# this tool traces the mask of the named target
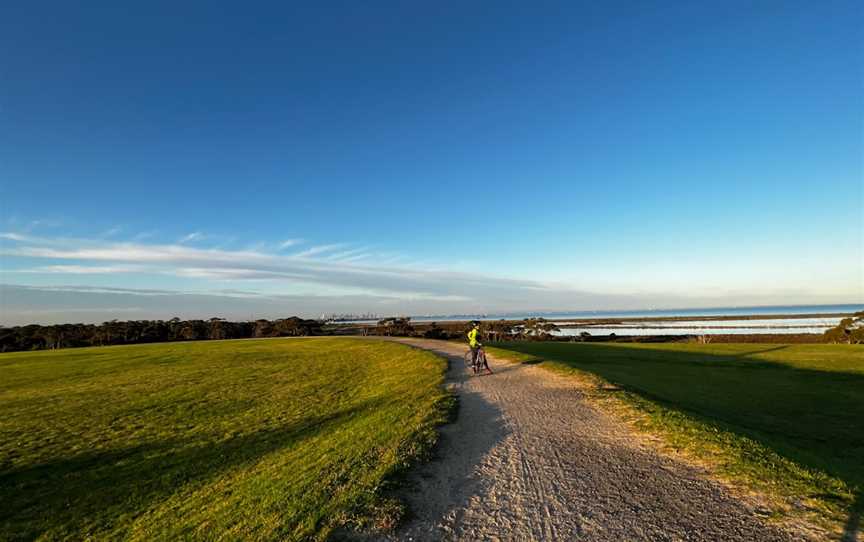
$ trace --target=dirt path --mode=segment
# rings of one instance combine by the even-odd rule
[[[392,537],[396,540],[544,540],[675,541],[679,540],[718,541],[793,541],[795,537],[763,523],[752,508],[734,498],[720,485],[705,479],[699,470],[664,457],[641,445],[623,425],[590,405],[573,381],[538,368],[490,359],[495,375],[479,377],[469,376],[462,361],[463,347],[439,341],[403,340],[407,343],[451,358],[448,382],[460,398],[458,421],[443,428],[437,458],[414,472],[404,496],[417,516]]]

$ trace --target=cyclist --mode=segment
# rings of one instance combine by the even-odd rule
[[[480,322],[475,320],[471,322],[472,326],[471,330],[469,331],[467,335],[471,352],[471,356],[472,364],[476,364],[480,348],[482,345],[478,340]]]

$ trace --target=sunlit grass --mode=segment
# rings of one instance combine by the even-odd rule
[[[449,400],[441,388],[446,362],[430,354],[392,343],[344,339],[291,339],[157,344],[0,355],[0,539],[111,539],[156,540],[229,538],[258,540],[324,538],[338,524],[392,523],[400,508],[383,491],[394,475],[430,448],[435,438],[435,425],[444,420]]]

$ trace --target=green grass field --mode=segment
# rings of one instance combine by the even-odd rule
[[[441,389],[446,362],[430,354],[392,343],[345,339],[293,339],[180,343],[93,348],[0,355],[0,540],[35,539],[110,539],[153,540],[198,539],[323,539],[339,524],[387,523],[400,511],[385,490],[406,466],[426,452],[435,440],[435,426],[446,419],[451,401]]]
[[[723,473],[784,496],[798,499],[802,506],[858,522],[864,490],[864,347],[846,345],[708,344],[584,344],[550,343],[510,343],[491,351],[529,362],[539,363],[558,371],[589,373],[618,386],[623,392],[600,388],[596,394],[616,397],[637,408],[641,425],[647,430],[662,433],[673,446],[713,459]]]

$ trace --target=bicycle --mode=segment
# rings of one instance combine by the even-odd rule
[[[476,357],[474,357],[471,348],[464,354],[464,359],[466,367],[470,367],[475,375],[481,374],[484,370],[489,374],[493,374],[489,366],[485,351],[481,344],[478,348]]]

